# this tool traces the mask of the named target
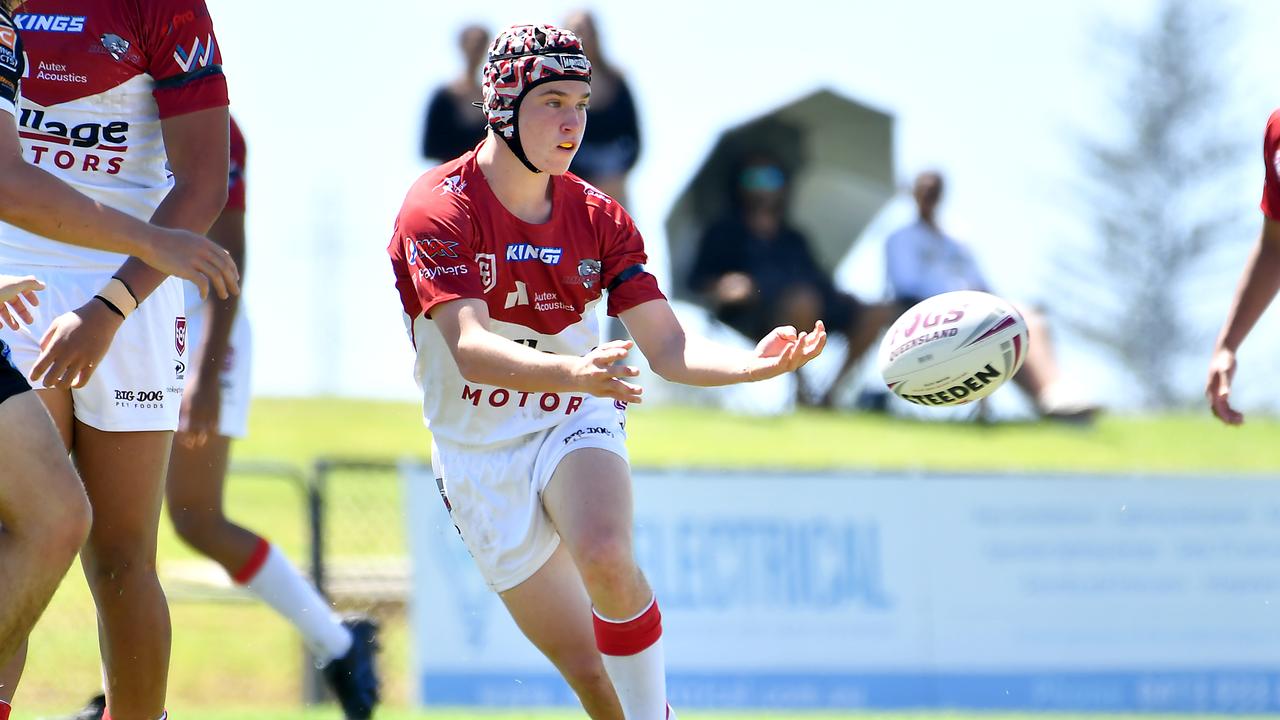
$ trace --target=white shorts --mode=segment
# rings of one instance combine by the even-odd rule
[[[183,309],[183,296],[180,279],[168,278],[121,324],[103,361],[84,387],[71,390],[75,419],[97,429],[112,432],[171,431],[177,428],[185,377],[189,335]],[[109,281],[114,269],[74,269],[45,266],[0,266],[0,274],[33,275],[44,282],[47,289],[39,293],[40,304],[32,309],[35,323],[15,331],[0,327],[0,337],[11,346],[13,363],[28,376],[40,353],[40,340],[53,319],[88,302]]]
[[[540,496],[563,458],[573,451],[589,447],[607,450],[627,460],[624,412],[607,399],[588,397],[580,409],[556,427],[510,442],[492,446],[460,446],[432,441],[432,464],[446,507],[487,584],[496,592],[504,592],[527,580],[548,560],[561,541],[542,504]]]
[[[252,338],[248,318],[242,301],[238,308],[229,339],[228,357],[220,374],[221,400],[219,427],[219,435],[231,438],[242,438],[246,436],[250,401],[250,376],[252,360]],[[198,345],[202,342],[207,309],[196,294],[197,305],[187,305],[188,331],[193,345],[192,362],[198,362]]]

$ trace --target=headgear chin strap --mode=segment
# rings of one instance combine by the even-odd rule
[[[591,66],[577,36],[569,31],[549,25],[515,25],[501,32],[488,50],[488,59],[484,67],[482,89],[484,110],[488,125],[506,144],[527,169],[534,173],[543,172],[529,160],[520,140],[518,129],[518,112],[524,98],[536,85],[559,80],[577,80],[590,83]]]

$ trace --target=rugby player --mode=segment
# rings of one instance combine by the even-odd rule
[[[22,83],[12,150],[40,171],[40,181],[24,190],[47,204],[0,225],[0,274],[39,277],[49,286],[39,307],[29,307],[30,328],[0,328],[14,364],[35,384],[65,449],[73,451],[94,518],[80,557],[97,607],[109,711],[119,720],[163,718],[170,632],[167,604],[155,573],[155,545],[162,483],[186,372],[186,329],[180,280],[165,277],[175,272],[224,297],[238,292],[235,264],[223,249],[188,232],[160,235],[141,221],[198,232],[206,231],[226,200],[228,97],[211,22],[202,0],[26,0],[12,16],[23,43]],[[90,197],[62,217],[54,217],[51,189],[58,180]],[[25,658],[21,649],[0,675],[0,700],[11,700]],[[167,251],[146,250],[158,237],[183,239],[194,256],[176,263],[171,240]]]
[[[487,137],[472,151],[423,175],[407,193],[388,248],[407,327],[417,352],[414,374],[424,396],[424,417],[433,434],[432,459],[442,496],[483,577],[533,644],[556,665],[593,719],[660,720],[674,717],[666,701],[661,619],[657,600],[633,558],[632,497],[625,441],[625,408],[642,398],[635,367],[623,364],[632,341],[601,342],[596,310],[603,299],[609,314],[620,318],[655,372],[671,381],[706,386],[761,380],[797,369],[821,352],[827,335],[820,321],[809,333],[783,326],[768,333],[752,351],[740,351],[685,333],[649,271],[642,238],[630,217],[613,199],[567,171],[583,136],[590,94],[590,64],[576,35],[552,26],[517,25],[501,32],[490,47],[482,81]]]

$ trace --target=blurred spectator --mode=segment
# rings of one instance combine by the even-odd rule
[[[592,64],[591,97],[586,130],[580,147],[569,170],[626,206],[626,177],[637,161],[640,149],[640,137],[637,114],[633,96],[624,76],[612,63],[604,51],[594,17],[587,9],[571,13],[563,26],[578,35]]]
[[[471,25],[464,28],[459,35],[458,41],[464,62],[463,72],[451,82],[436,89],[429,103],[423,131],[421,151],[424,158],[441,162],[457,157],[474,148],[484,136],[486,127],[484,113],[473,104],[481,101],[480,69],[485,60],[491,33],[483,26]]]
[[[943,196],[944,182],[942,175],[935,171],[925,171],[916,178],[912,191],[920,214],[917,220],[889,235],[885,250],[889,286],[899,310],[904,310],[922,300],[937,294],[960,290],[992,291],[968,248],[941,230],[937,221],[937,210]],[[1030,344],[1026,361],[1014,380],[1031,398],[1040,414],[1050,418],[1086,421],[1091,420],[1099,408],[1081,400],[1061,379],[1051,336],[1044,315],[1033,308],[1014,303],[1028,324]]]
[[[849,347],[836,377],[827,391],[815,398],[797,373],[797,402],[831,407],[835,390],[892,317],[893,306],[864,304],[851,295],[837,290],[829,273],[818,265],[805,235],[787,222],[788,176],[780,163],[767,155],[748,156],[733,177],[734,184],[729,212],[705,230],[688,283],[690,289],[705,296],[715,317],[750,338],[760,338],[776,326],[810,327],[821,318],[830,332],[845,334]]]

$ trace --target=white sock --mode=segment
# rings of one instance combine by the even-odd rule
[[[233,578],[291,622],[300,632],[311,651],[322,665],[345,655],[351,647],[353,639],[349,630],[341,624],[341,619],[315,589],[290,562],[278,548],[261,539],[260,544],[248,566]]]
[[[661,635],[661,617],[655,598],[643,612],[632,618],[624,620],[611,620],[594,611],[594,626],[597,645],[601,652],[604,666],[619,698],[626,720],[667,720],[669,710],[666,699],[665,665]]]

